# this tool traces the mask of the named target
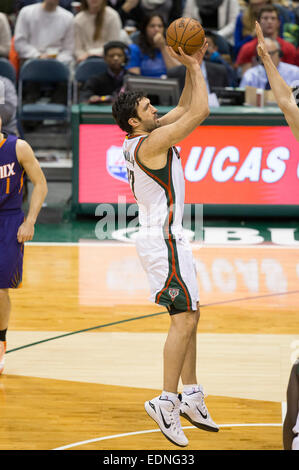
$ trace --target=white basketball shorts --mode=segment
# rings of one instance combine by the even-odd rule
[[[184,236],[178,236],[174,239],[170,238],[166,239],[162,235],[154,236],[148,236],[141,230],[137,236],[136,241],[136,246],[138,254],[149,281],[150,289],[150,300],[158,304],[166,306],[170,314],[174,314],[192,310],[197,310],[197,303],[199,300],[199,295],[197,277],[195,263],[192,253],[191,246]]]

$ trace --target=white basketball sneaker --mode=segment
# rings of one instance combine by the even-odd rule
[[[156,397],[149,401],[145,401],[145,409],[149,416],[157,423],[165,437],[174,444],[179,446],[184,447],[188,445],[188,440],[184,434],[181,426],[180,419],[180,407],[181,403],[180,396],[173,401],[169,399],[165,398],[161,398],[161,397]]]
[[[219,432],[219,427],[212,419],[205,404],[204,399],[205,397],[203,389],[200,385],[199,387],[199,391],[196,391],[190,394],[182,393],[182,400],[180,408],[180,415],[187,419],[191,423],[195,426],[204,430],[214,432]]]

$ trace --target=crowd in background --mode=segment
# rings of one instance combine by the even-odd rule
[[[29,59],[55,59],[67,65],[73,73],[80,64],[92,58],[101,58],[107,62],[107,68],[100,77],[94,77],[85,84],[79,100],[91,103],[100,102],[102,96],[113,97],[122,89],[125,75],[130,74],[161,78],[177,78],[182,88],[184,81],[185,68],[168,54],[165,36],[168,25],[174,20],[182,16],[198,19],[204,27],[209,44],[203,67],[203,71],[209,91],[216,87],[253,86],[266,89],[268,85],[267,78],[256,54],[257,41],[255,31],[255,20],[259,21],[267,41],[268,50],[283,77],[289,82],[299,81],[299,2],[287,0],[105,0],[84,0],[80,1],[64,0],[2,0],[0,8],[0,56],[10,61],[18,75],[23,64]],[[36,88],[26,90],[28,102],[37,100]]]

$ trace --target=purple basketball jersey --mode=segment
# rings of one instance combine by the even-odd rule
[[[22,205],[22,195],[23,189],[24,171],[18,161],[16,153],[16,147],[17,137],[12,135],[5,135],[3,140],[0,143],[0,213],[8,211],[21,211]]]
[[[23,187],[24,171],[17,159],[16,152],[16,145],[17,137],[9,135],[5,135],[3,140],[0,143],[0,289],[15,288],[21,285],[22,278],[24,245],[18,242],[17,237],[18,230],[24,219],[24,215],[22,209],[22,191]]]

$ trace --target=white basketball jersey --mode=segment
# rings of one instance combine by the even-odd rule
[[[127,168],[129,182],[133,193],[139,208],[139,220],[141,227],[158,227],[162,228],[166,235],[171,234],[181,233],[182,229],[182,221],[184,208],[185,188],[185,183],[183,170],[179,154],[175,146],[169,149],[167,157],[167,162],[164,168],[157,170],[148,169],[144,164],[139,161],[138,152],[142,144],[148,135],[138,136],[127,136],[123,145],[123,150]]]

